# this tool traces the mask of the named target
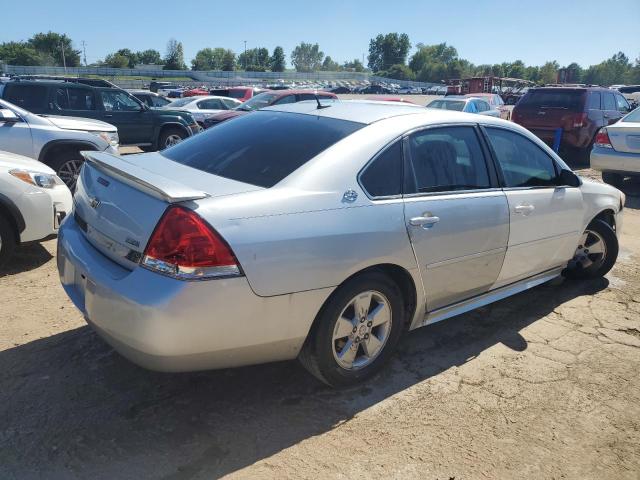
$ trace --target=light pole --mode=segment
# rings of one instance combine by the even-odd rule
[[[246,48],[247,42],[245,39],[244,44],[244,64],[245,72],[247,67],[247,63]]]
[[[67,73],[66,62],[64,48],[64,44],[61,40],[61,48],[63,64],[65,74]]]

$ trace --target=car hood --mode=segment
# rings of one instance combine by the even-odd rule
[[[51,168],[36,160],[20,155],[4,151],[0,151],[0,168],[13,169],[15,168],[22,169],[44,173],[54,174],[55,172]]]
[[[59,116],[45,116],[46,119],[59,128],[69,130],[89,131],[110,132],[117,132],[117,128],[114,126],[108,123],[93,119],[77,117]]]

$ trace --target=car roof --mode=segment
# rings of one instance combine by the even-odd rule
[[[414,105],[397,102],[384,102],[376,101],[356,100],[333,102],[324,108],[318,109],[317,103],[311,100],[288,104],[272,106],[261,109],[263,111],[277,111],[311,115],[369,124],[388,118],[404,115],[423,113],[428,110],[424,108],[418,108]]]

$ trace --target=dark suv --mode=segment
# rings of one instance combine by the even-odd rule
[[[544,87],[530,89],[518,102],[512,111],[512,120],[528,129],[548,144],[553,145],[556,130],[562,129],[561,150],[577,154],[580,160],[586,160],[598,130],[602,127],[614,123],[631,110],[629,104],[619,92],[601,87]]]
[[[117,127],[121,145],[136,145],[147,151],[162,149],[172,145],[197,132],[198,126],[190,113],[176,110],[151,109],[126,91],[104,80],[89,79],[45,77],[24,79],[20,78],[7,83],[2,93],[4,99],[35,114],[56,115],[91,118],[101,120]]]

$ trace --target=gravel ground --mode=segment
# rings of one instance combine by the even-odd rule
[[[625,185],[628,194],[621,254],[617,265],[607,278],[585,282],[553,282],[457,318],[412,332],[401,343],[399,353],[384,372],[365,385],[337,392],[319,384],[293,361],[239,369],[188,374],[159,374],[140,369],[117,355],[87,327],[58,284],[54,258],[55,241],[23,248],[11,267],[0,273],[0,478],[184,479],[239,478],[364,478],[476,479],[481,478],[574,479],[639,479],[640,464],[640,183]]]

